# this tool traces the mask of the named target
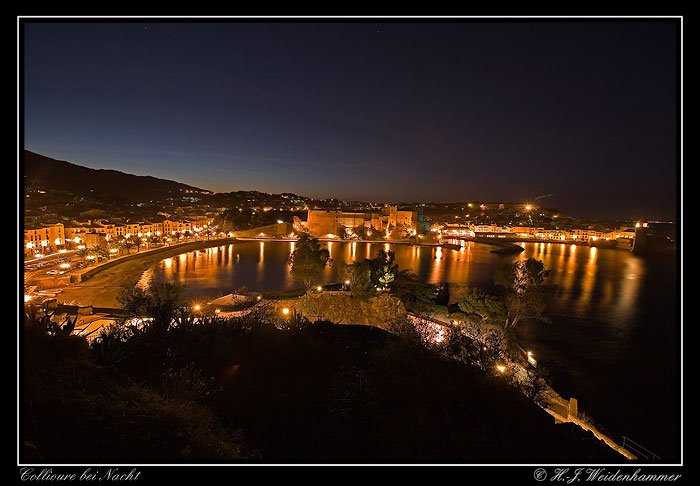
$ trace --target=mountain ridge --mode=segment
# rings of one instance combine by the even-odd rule
[[[144,176],[131,174],[113,169],[94,169],[63,160],[59,160],[24,149],[23,157],[24,177],[24,187],[25,191],[36,189],[48,189],[58,191],[65,191],[78,195],[117,200],[139,201],[178,196],[189,193],[200,194],[212,194],[213,192],[193,186],[175,181],[156,177],[149,175]]]

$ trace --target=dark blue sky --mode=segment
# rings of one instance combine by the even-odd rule
[[[167,178],[218,191],[256,189],[271,192],[289,191],[312,196],[392,201],[526,200],[541,194],[554,193],[547,203],[574,214],[604,217],[675,219],[676,165],[677,26],[669,23],[563,23],[157,23],[144,21],[128,23],[25,23],[25,148],[42,154],[96,168],[109,168]]]

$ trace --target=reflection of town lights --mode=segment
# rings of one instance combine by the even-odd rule
[[[290,309],[286,307],[282,309],[282,314],[284,315],[288,315],[290,313]]]
[[[500,364],[496,366],[496,368],[501,374],[505,373],[506,369],[506,366]]]

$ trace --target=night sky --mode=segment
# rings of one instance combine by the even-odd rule
[[[373,201],[525,201],[542,194],[555,194],[542,202],[572,214],[608,218],[676,219],[676,119],[677,73],[676,24],[655,22],[457,23],[139,23],[25,23],[24,94],[25,149],[83,165],[172,179],[215,191],[254,190]]]

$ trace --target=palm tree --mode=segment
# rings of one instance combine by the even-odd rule
[[[97,261],[109,258],[109,252],[104,246],[94,245],[88,249],[89,254],[95,255],[95,260]]]
[[[150,238],[149,242],[154,245],[161,244],[163,240],[161,236],[157,235],[154,235]]]
[[[136,246],[136,242],[134,241],[130,238],[124,238],[120,243],[120,247],[126,250],[127,254],[129,254],[131,249],[135,246]]]

